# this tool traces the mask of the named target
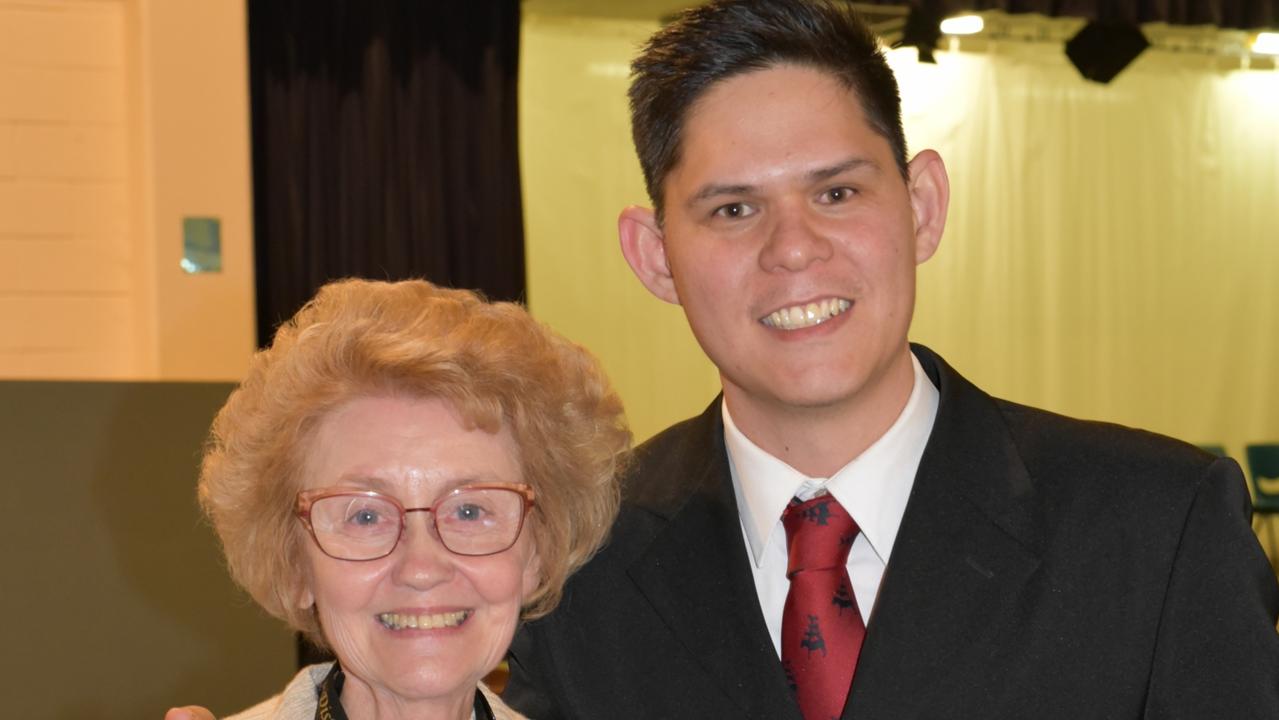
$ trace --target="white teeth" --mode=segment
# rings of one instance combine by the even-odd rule
[[[780,309],[763,318],[760,322],[769,327],[787,330],[796,330],[820,324],[848,310],[852,304],[849,300],[840,298],[836,299],[824,299],[819,303],[815,302]]]
[[[382,613],[377,616],[378,620],[386,627],[393,630],[412,629],[436,629],[459,626],[469,615],[469,611],[456,611],[456,612],[425,615],[412,615],[396,613]]]

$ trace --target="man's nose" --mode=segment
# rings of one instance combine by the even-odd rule
[[[773,216],[766,228],[767,236],[760,254],[760,264],[762,269],[769,272],[778,271],[798,272],[807,268],[815,262],[829,260],[833,253],[833,244],[815,221],[811,213],[801,201],[790,201],[776,204],[773,209]]]

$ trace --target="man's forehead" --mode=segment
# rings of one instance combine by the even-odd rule
[[[744,69],[716,79],[699,90],[689,104],[686,119],[706,104],[741,95],[758,95],[759,91],[754,81],[769,77],[791,77],[790,82],[795,82],[795,78],[806,77],[802,82],[838,85],[861,105],[862,99],[855,86],[840,73],[828,68],[812,64],[787,61],[778,61],[764,65]]]
[[[760,171],[760,163],[776,165],[786,156],[792,161],[790,171],[806,175],[833,174],[861,165],[878,165],[882,153],[892,154],[887,142],[870,127],[858,95],[833,74],[805,66],[782,65],[736,75],[712,85],[689,109],[682,127],[680,153],[670,172],[676,175],[692,166],[716,174],[725,173],[730,176],[713,178],[718,182],[747,182],[747,178],[731,178]]]

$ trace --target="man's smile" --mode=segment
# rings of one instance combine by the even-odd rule
[[[780,308],[763,317],[759,321],[767,327],[784,330],[797,330],[821,324],[841,314],[852,307],[852,301],[844,298],[826,298],[821,300]]]

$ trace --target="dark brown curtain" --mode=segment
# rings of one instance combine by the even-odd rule
[[[1254,30],[1279,27],[1279,0],[857,0],[877,5],[891,5],[916,7],[935,17],[943,17],[966,11],[998,10],[1010,13],[1034,13],[1056,17],[1077,17],[1107,22],[1135,24],[1160,22],[1177,25],[1212,25],[1223,28]]]
[[[248,5],[259,345],[268,343],[278,323],[287,318],[327,280],[348,276],[388,279],[423,277],[440,284],[479,289],[495,299],[522,300],[525,281],[517,135],[518,0],[439,2],[432,0],[249,0]]]

